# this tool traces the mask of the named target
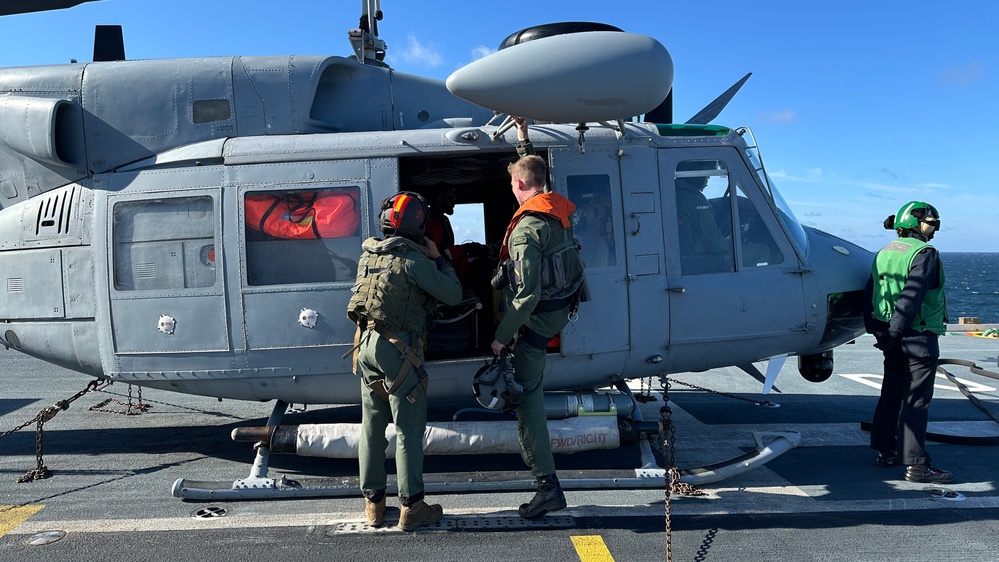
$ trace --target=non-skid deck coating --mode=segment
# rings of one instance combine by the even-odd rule
[[[241,479],[248,476],[253,450],[228,438],[232,428],[264,424],[271,404],[232,402],[147,390],[142,397],[154,407],[137,417],[87,411],[107,396],[90,393],[45,424],[44,460],[53,477],[21,485],[14,481],[36,465],[33,425],[0,440],[0,561],[75,559],[152,560],[202,559],[251,560],[275,557],[298,560],[664,560],[665,552],[663,490],[567,491],[569,508],[530,525],[519,521],[515,508],[530,497],[530,492],[441,495],[430,498],[445,507],[445,520],[426,530],[405,534],[390,525],[374,533],[362,524],[361,499],[308,499],[279,501],[187,502],[171,497],[171,485],[179,478],[209,481]],[[730,458],[753,448],[752,431],[798,431],[801,445],[759,469],[704,487],[702,497],[671,497],[673,560],[994,560],[994,538],[999,530],[999,448],[929,444],[935,463],[956,473],[956,483],[942,488],[904,482],[902,469],[878,469],[859,423],[871,419],[880,380],[880,354],[867,336],[836,351],[836,374],[824,384],[807,383],[797,374],[794,358],[787,362],[776,384],[783,392],[766,397],[781,407],[767,408],[674,384],[671,393],[678,466],[699,466]],[[89,378],[0,349],[0,433],[31,419],[40,409],[83,389]],[[999,435],[999,425],[975,407],[941,376],[931,410],[931,431],[944,434]],[[442,479],[494,469],[517,478],[529,478],[518,455],[498,457],[427,457],[428,479]],[[560,472],[575,476],[611,474],[637,467],[639,452],[634,448],[556,457]],[[272,455],[270,477],[351,479],[356,477],[356,462]],[[942,354],[995,371],[999,340],[950,334],[941,340]],[[760,384],[735,368],[701,373],[678,373],[672,378],[759,400]],[[323,423],[357,416],[356,408],[312,408],[285,416],[285,423]],[[999,382],[947,366],[956,377],[968,382],[987,406],[999,407]],[[643,405],[645,419],[658,419],[661,401]],[[115,384],[108,390],[123,399],[128,387]],[[390,497],[388,520],[399,510]]]

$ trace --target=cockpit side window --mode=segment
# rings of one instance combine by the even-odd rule
[[[128,291],[177,289],[213,287],[216,283],[215,253],[216,223],[213,198],[208,196],[194,196],[118,202],[113,205],[113,284],[116,291]]]
[[[249,286],[255,286],[353,281],[356,275],[357,261],[361,251],[359,187],[352,186],[345,188],[246,192],[243,202],[243,211],[246,246],[246,281]]]
[[[784,255],[762,218],[759,211],[753,202],[744,192],[738,184],[736,189],[737,195],[738,223],[742,250],[740,262],[743,268],[750,268],[781,264],[785,261]]]
[[[675,186],[681,268],[683,275],[729,272],[733,271],[734,257],[731,191],[729,187],[729,173],[725,162],[718,160],[685,160],[678,163],[675,172]]]
[[[577,206],[573,218],[573,233],[581,247],[580,254],[586,268],[607,267],[616,265],[616,246],[614,238],[614,221],[611,205],[610,180],[607,175],[578,175],[567,177],[568,198]]]

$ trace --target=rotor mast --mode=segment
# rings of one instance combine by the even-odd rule
[[[380,7],[380,0],[362,0],[362,13],[360,17],[358,28],[349,30],[348,37],[358,61],[363,64],[373,64],[384,66],[383,62],[387,47],[384,41],[378,37],[377,22],[383,19],[383,14]]]

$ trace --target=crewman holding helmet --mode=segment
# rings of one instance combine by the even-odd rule
[[[906,464],[905,479],[912,482],[929,483],[946,483],[952,481],[953,473],[932,466],[930,456],[925,447],[929,405],[933,396],[935,375],[940,355],[938,338],[946,332],[947,313],[944,289],[945,277],[939,253],[929,242],[940,228],[940,217],[936,208],[926,202],[912,201],[884,221],[885,228],[895,230],[899,237],[879,251],[875,258],[865,300],[865,323],[868,333],[873,334],[884,355],[884,376],[880,397],[873,416],[870,447],[878,452],[877,465],[885,468]]]
[[[506,313],[498,326],[491,347],[494,354],[500,356],[511,344],[515,379],[523,388],[523,399],[516,407],[520,445],[523,458],[538,481],[537,492],[532,500],[519,508],[520,516],[527,519],[539,518],[550,511],[566,508],[566,500],[557,477],[551,447],[544,404],[543,377],[548,342],[563,329],[575,311],[584,289],[583,265],[571,226],[571,218],[576,206],[562,195],[545,190],[547,171],[544,160],[534,154],[527,137],[528,129],[525,119],[517,119],[521,158],[508,166],[512,191],[520,207],[513,216],[500,249],[501,271],[494,280],[493,288],[502,289]]]
[[[396,432],[396,459],[399,496],[402,506],[398,527],[406,531],[438,521],[443,513],[441,506],[424,502],[423,461],[423,440],[427,422],[426,393],[428,382],[423,355],[430,316],[439,301],[451,305],[459,304],[462,297],[461,285],[452,267],[441,255],[436,245],[425,237],[428,211],[425,201],[417,193],[401,192],[383,202],[378,224],[386,239],[370,238],[363,242],[353,294],[348,305],[348,315],[358,326],[355,348],[355,374],[361,374],[362,435],[359,445],[360,485],[364,498],[367,524],[378,527],[384,524],[387,475],[385,467],[387,442],[385,431],[390,420],[394,420]]]

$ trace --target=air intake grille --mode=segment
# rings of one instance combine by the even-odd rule
[[[24,288],[24,283],[22,278],[7,278],[7,293],[19,293],[23,292]]]
[[[137,278],[142,279],[152,279],[156,278],[156,263],[139,263],[135,265],[135,273]]]

